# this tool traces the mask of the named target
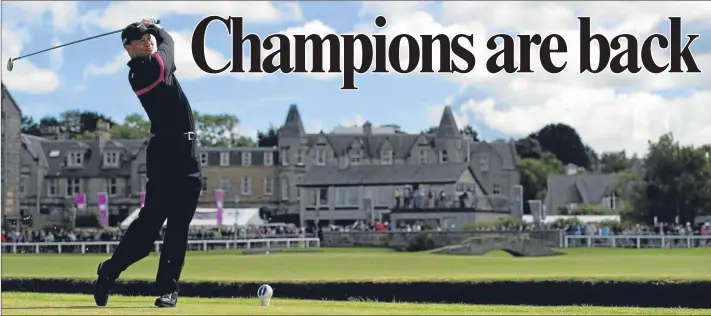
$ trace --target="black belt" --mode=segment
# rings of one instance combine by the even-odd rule
[[[184,138],[188,140],[196,140],[197,136],[196,132],[191,131],[190,132],[178,133],[152,133],[152,137],[161,138]]]

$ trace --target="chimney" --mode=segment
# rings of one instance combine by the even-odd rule
[[[51,140],[63,140],[67,139],[67,138],[61,126],[59,125],[44,125],[40,126],[40,133],[43,138]]]
[[[111,139],[110,128],[109,123],[102,120],[98,120],[97,123],[95,131],[94,130],[95,139],[98,140],[100,149],[102,151],[107,141]]]
[[[368,121],[367,120],[363,126],[363,133],[366,135],[371,135],[372,133],[372,124]]]
[[[566,175],[576,175],[578,172],[578,166],[575,165],[571,163],[567,165],[566,166]]]

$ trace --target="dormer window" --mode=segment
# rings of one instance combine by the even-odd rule
[[[303,166],[304,164],[304,149],[298,149],[297,154],[297,160],[296,162],[298,166]]]
[[[228,152],[221,152],[220,155],[220,165],[223,166],[229,166],[230,160],[230,153]]]
[[[440,153],[440,163],[447,163],[448,161],[448,155],[447,150],[441,150]]]
[[[319,148],[316,150],[317,160],[316,158],[317,165],[322,166],[324,166],[326,163],[326,149],[324,148]]]
[[[480,157],[480,171],[488,171],[489,169],[489,158],[488,154],[485,154]]]
[[[104,155],[104,166],[107,167],[118,167],[119,165],[119,160],[120,156],[119,152],[105,152]]]
[[[242,161],[242,165],[245,166],[249,166],[252,164],[251,157],[251,152],[242,152],[241,155]]]
[[[358,165],[361,163],[362,155],[362,150],[358,149],[351,149],[350,152],[349,157],[350,155],[350,163],[353,165]]]
[[[393,151],[391,150],[384,150],[381,154],[381,163],[384,165],[391,165],[393,162]]]
[[[83,166],[83,153],[81,152],[69,152],[67,158],[67,166],[70,167],[79,167]]]

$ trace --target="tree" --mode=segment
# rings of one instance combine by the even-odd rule
[[[141,139],[150,137],[150,122],[144,119],[142,115],[137,113],[133,113],[128,115],[124,118],[124,123],[115,125],[111,127],[111,134],[112,138],[119,139]]]
[[[515,142],[516,151],[521,158],[525,158],[538,159],[540,158],[543,150],[542,149],[539,142],[534,138],[530,137],[526,137],[520,139]]]
[[[524,201],[544,198],[547,190],[547,180],[549,175],[560,174],[563,172],[563,164],[552,154],[548,152],[544,152],[540,159],[526,158],[519,159],[519,167],[521,174],[521,184],[523,188],[523,197]],[[524,203],[524,213],[530,213],[528,203]]]
[[[422,131],[423,133],[428,134],[433,134],[437,132],[438,126],[432,126]]]
[[[582,140],[576,131],[571,127],[567,125],[558,123],[560,124],[551,124],[547,125],[537,132],[528,136],[535,139],[539,142],[542,149],[546,150],[552,153],[565,165],[571,163],[590,170],[591,162]]]
[[[469,137],[474,141],[479,141],[477,131],[473,129],[473,128],[471,125],[467,124],[460,132]]]
[[[255,146],[251,138],[244,136],[240,136],[237,132],[239,121],[236,116],[229,114],[204,114],[194,111],[196,130],[198,137],[198,145],[205,147],[244,147]]]
[[[643,172],[635,177],[630,177],[628,173],[623,173],[626,179],[620,177],[617,186],[621,188],[621,195],[625,201],[625,207],[623,215],[626,219],[651,224],[656,216],[659,222],[672,223],[678,219],[680,223],[687,222],[693,222],[697,215],[708,214],[711,206],[711,163],[705,154],[709,153],[705,147],[695,148],[691,146],[681,146],[674,139],[672,134],[665,134],[655,143],[650,142]]]
[[[258,147],[274,147],[278,146],[278,129],[274,125],[270,124],[268,129],[266,133],[259,131],[257,133],[257,143]]]
[[[21,120],[21,133],[28,134],[36,136],[40,136],[41,134],[40,127],[38,123],[34,121],[34,119],[30,116],[28,116],[22,115]]]
[[[631,164],[630,160],[626,156],[625,150],[617,152],[610,152],[602,153],[599,160],[602,173],[614,173],[622,171],[630,168]]]
[[[64,131],[68,133],[71,139],[82,139],[86,137],[86,132],[93,133],[96,129],[98,120],[106,121],[111,126],[116,124],[111,118],[97,112],[84,110],[69,110],[60,114],[59,124],[64,127]]]

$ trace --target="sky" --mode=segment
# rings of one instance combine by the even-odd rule
[[[121,28],[144,17],[159,17],[163,28],[175,38],[177,75],[194,110],[205,113],[231,113],[240,119],[240,132],[251,137],[271,124],[282,125],[290,104],[298,104],[307,132],[331,131],[334,126],[362,125],[366,120],[375,125],[398,124],[407,132],[417,132],[438,123],[444,106],[451,105],[459,125],[471,124],[485,141],[526,136],[549,123],[565,123],[575,128],[585,142],[599,152],[625,150],[629,153],[645,153],[648,141],[672,131],[681,144],[711,144],[711,18],[711,2],[401,2],[233,2],[185,1],[137,2],[3,1],[1,10],[2,36],[2,60]],[[193,30],[199,21],[209,15],[244,17],[244,33],[256,33],[263,39],[270,34],[385,34],[389,40],[398,34],[447,34],[451,38],[457,34],[473,34],[476,68],[468,74],[370,73],[356,75],[357,90],[341,91],[341,74],[206,74],[195,65],[190,48]],[[16,61],[13,73],[2,67],[2,79],[25,114],[38,118],[72,109],[90,110],[104,113],[119,123],[129,113],[144,113],[128,82],[127,55],[120,44],[119,34],[115,34]],[[597,74],[579,74],[579,16],[591,16],[592,31],[610,38],[622,33],[631,33],[642,41],[653,33],[669,34],[669,16],[682,16],[684,34],[700,34],[691,47],[701,73],[652,74],[644,70],[636,74],[615,74],[607,70]],[[530,51],[534,73],[491,74],[486,71],[486,60],[494,53],[486,48],[488,38],[498,33],[517,34],[559,34],[566,39],[568,53],[553,57],[557,64],[568,63],[565,70],[557,74],[546,73],[538,60],[539,50],[535,45]],[[205,41],[207,61],[214,69],[232,59],[231,39],[223,26],[214,23],[209,26]],[[657,47],[653,51],[658,64],[667,63],[671,52]],[[373,21],[379,14],[387,18],[387,27],[377,28]],[[591,58],[597,60],[598,47],[593,45]],[[401,49],[400,56],[407,62],[407,49]],[[432,59],[439,60],[439,52],[436,48]],[[514,54],[519,64],[519,50]]]

